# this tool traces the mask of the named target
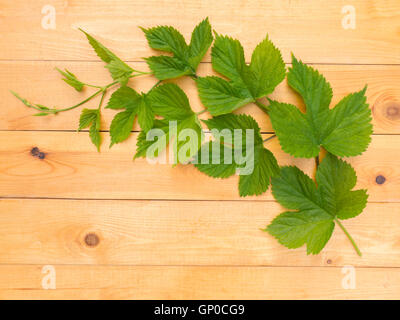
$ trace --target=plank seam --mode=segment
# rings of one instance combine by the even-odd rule
[[[34,197],[8,196],[1,196],[0,200],[50,200],[83,201],[155,201],[162,202],[160,201],[169,202],[185,201],[188,202],[249,202],[277,202],[276,200],[268,199],[261,200],[255,199],[201,199],[181,199],[155,198],[83,198],[61,197]],[[368,203],[400,203],[400,199],[399,201],[368,201]]]
[[[47,263],[47,262],[42,264],[38,263],[26,263],[18,264],[0,263],[0,267],[5,266],[40,266],[48,264],[51,264],[52,266],[69,267],[73,266],[78,267],[139,267],[153,268],[156,267],[168,268],[166,267],[177,268],[218,268],[283,268],[330,268],[337,269],[342,268],[347,265],[330,265],[332,266],[324,265],[320,266],[302,265],[179,265],[173,264],[169,265],[163,264],[158,265],[154,264],[135,264],[137,265],[129,264],[61,264]],[[370,269],[400,269],[400,266],[358,266],[354,265],[355,268]]]
[[[325,65],[330,66],[328,65],[347,66],[395,66],[400,67],[400,63],[346,63],[324,62],[309,62],[302,60],[305,64],[317,66],[318,65]],[[79,63],[83,62],[94,63],[103,63],[102,61],[96,60],[54,60],[46,59],[42,60],[32,59],[0,59],[0,62],[58,62],[56,63],[63,62],[68,62]],[[123,60],[124,62],[129,63],[141,63],[146,64],[146,62],[142,60]],[[203,61],[199,64],[211,64],[211,61]],[[289,62],[285,62],[285,65],[290,66],[293,64]],[[251,61],[246,61],[247,65]]]

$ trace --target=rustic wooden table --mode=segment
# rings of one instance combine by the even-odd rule
[[[0,0],[0,298],[95,298],[186,299],[239,298],[264,299],[287,298],[400,298],[400,2],[396,0],[301,1],[297,0],[96,0]],[[350,159],[359,177],[358,187],[369,189],[369,203],[363,215],[344,223],[362,249],[363,257],[359,258],[343,233],[338,228],[322,254],[307,257],[304,248],[289,251],[267,234],[260,231],[283,209],[272,198],[270,191],[259,197],[241,199],[237,194],[237,176],[227,180],[213,180],[189,166],[151,165],[144,160],[132,162],[138,127],[129,140],[110,149],[108,132],[101,133],[104,139],[100,154],[91,145],[86,132],[76,133],[80,109],[50,117],[31,117],[32,113],[9,93],[11,88],[30,100],[48,105],[69,106],[89,95],[91,90],[79,93],[66,86],[54,68],[67,68],[85,81],[109,82],[109,74],[77,28],[81,27],[96,37],[131,65],[145,70],[146,65],[141,58],[153,54],[137,26],[174,25],[189,39],[192,27],[207,15],[217,32],[241,39],[248,60],[255,46],[268,33],[289,64],[291,51],[305,62],[314,64],[331,82],[334,93],[333,103],[368,84],[367,97],[373,113],[374,133],[370,147],[362,156]],[[265,142],[277,156],[280,164],[296,164],[311,175],[315,169],[314,160],[294,159],[281,151],[277,140]],[[256,117],[266,137],[273,133],[268,117],[251,105],[241,110]],[[195,87],[190,78],[177,81],[188,94],[194,110],[202,110]],[[272,95],[280,100],[302,104],[284,82]],[[151,76],[130,82],[137,90],[148,90],[156,81]],[[200,75],[212,74],[209,52],[199,70]],[[114,111],[105,109],[103,127],[107,131]],[[31,155],[31,151],[35,147],[45,154],[44,160]]]

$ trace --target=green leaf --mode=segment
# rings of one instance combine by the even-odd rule
[[[134,70],[120,60],[119,59],[117,60],[112,60],[109,64],[105,66],[109,71],[113,79],[119,82],[120,82],[121,85],[125,86],[129,80],[130,77],[133,71]]]
[[[111,122],[110,129],[111,142],[110,147],[116,143],[119,143],[127,139],[131,133],[136,115],[135,111],[129,108],[128,110],[118,113]]]
[[[292,68],[289,69],[288,78],[288,82],[291,87],[300,94],[305,103],[310,115],[309,119],[315,127],[317,125],[326,118],[326,113],[328,112],[330,103],[332,98],[332,90],[330,85],[322,75],[316,70],[299,61],[292,54]]]
[[[319,188],[324,206],[329,213],[341,219],[346,219],[354,217],[360,214],[366,206],[368,196],[365,190],[350,191],[355,187],[357,181],[357,177],[354,169],[346,162],[337,158],[330,154],[328,154],[319,166],[316,176],[316,181],[319,186]]]
[[[145,60],[157,79],[162,80],[172,79],[180,77],[186,75],[192,74],[192,70],[188,66],[184,64],[178,59],[174,57],[164,56],[153,56],[145,59]]]
[[[188,45],[181,33],[174,28],[169,26],[160,26],[147,29],[141,28],[145,35],[150,47],[154,49],[172,53],[173,57],[163,55],[159,56],[153,56],[145,59],[155,76],[160,80],[164,80],[176,78],[186,75],[194,75],[198,66],[211,44],[213,39],[211,32],[211,28],[208,19],[204,19],[193,31],[190,45]]]
[[[154,140],[148,140],[146,135],[150,132],[141,131],[138,136],[136,153],[134,159],[141,157],[146,157],[147,150],[151,147],[155,145],[155,143],[159,143],[160,147],[158,150],[161,151],[166,147],[167,143],[170,139],[169,138],[169,124],[167,120],[160,120],[156,119],[154,121],[152,129],[161,129],[164,133],[162,138],[156,136]],[[160,155],[157,152],[154,156],[156,157]],[[165,143],[161,141],[163,137]]]
[[[203,133],[198,119],[196,115],[190,107],[188,99],[185,93],[176,85],[171,83],[168,83],[155,88],[148,94],[146,98],[154,113],[159,116],[163,117],[163,120],[158,120],[154,121],[153,129],[161,129],[163,138],[165,142],[161,149],[165,148],[168,142],[173,149],[175,158],[175,163],[187,163],[199,151],[203,137]],[[145,157],[148,149],[155,144],[153,141],[147,141],[146,136],[147,134],[143,132],[139,136],[137,145],[138,147],[135,157]],[[187,136],[189,133],[194,135]]]
[[[236,90],[229,82],[221,78],[213,76],[207,77],[199,77],[196,82],[201,99],[203,104],[207,106],[210,113],[215,116],[229,113],[253,101],[253,97],[246,92],[243,96],[240,91]]]
[[[96,121],[93,122],[89,130],[89,135],[92,142],[97,148],[98,152],[100,152],[101,139],[100,130],[100,123],[101,119],[100,118],[100,113],[99,115],[96,120]]]
[[[263,142],[258,124],[254,118],[248,115],[240,114],[242,115],[226,114],[203,121],[208,127],[211,130],[215,129],[220,131],[224,130],[228,130],[233,137],[235,129],[240,129],[242,138],[242,145],[245,146],[246,140],[246,130],[253,130],[254,144],[257,145],[261,145]]]
[[[79,30],[85,34],[91,46],[92,46],[96,53],[104,62],[109,63],[113,60],[118,58],[117,57],[117,56],[108,49],[102,45],[102,44],[89,34],[80,28]]]
[[[166,83],[168,84],[161,85],[157,87],[150,93],[149,97],[154,113],[161,116],[167,120],[183,120],[195,114],[194,113],[191,108],[187,97],[185,93],[175,84],[171,83]]]
[[[170,26],[157,26],[159,27],[149,28],[150,29],[141,28],[145,35],[149,45],[151,48],[172,53],[180,60],[184,60],[188,57],[189,49],[186,43],[184,38],[180,32],[174,28]]]
[[[120,59],[112,52],[104,46],[97,40],[89,34],[83,30],[79,29],[81,31],[85,34],[90,44],[93,48],[98,56],[107,64],[105,68],[109,69],[111,75],[114,80],[119,81],[122,85],[126,85],[129,79],[129,78],[133,71],[133,69],[126,64]]]
[[[214,70],[220,73],[229,79],[229,82],[216,77],[211,77],[201,78],[196,81],[199,91],[199,95],[202,102],[213,116],[229,113],[249,103],[254,102],[258,99],[270,94],[274,89],[285,77],[285,65],[280,52],[271,42],[268,37],[257,46],[253,53],[250,65],[245,64],[244,50],[239,41],[226,36],[217,35],[212,51],[212,63]]]
[[[347,219],[360,214],[365,207],[367,200],[367,195],[365,190],[350,191],[356,184],[356,176],[353,168],[347,163],[328,153],[318,168],[316,175],[317,185],[304,173],[296,167],[282,167],[279,175],[272,178],[272,192],[276,200],[283,206],[294,211],[285,212],[276,217],[265,230],[275,237],[280,243],[289,248],[298,248],[307,244],[307,254],[318,254],[325,246],[332,234],[336,219]]]
[[[226,114],[204,121],[213,134],[216,141],[213,143],[204,144],[199,152],[194,161],[196,167],[202,172],[214,178],[226,178],[238,171],[240,175],[239,182],[239,192],[240,196],[257,195],[261,194],[267,190],[272,176],[276,175],[280,171],[276,159],[270,151],[263,147],[263,142],[258,124],[251,116],[241,115]],[[246,139],[246,130],[252,130],[253,144]],[[234,139],[236,130],[241,129],[239,140]],[[239,160],[236,156],[240,156]]]
[[[154,113],[150,102],[147,95],[143,94],[138,105],[137,104],[138,122],[139,124],[141,129],[146,132],[152,128],[154,119]]]
[[[296,157],[310,158],[319,155],[321,145],[331,153],[340,156],[357,156],[366,150],[371,140],[372,129],[371,118],[371,112],[367,103],[365,94],[366,88],[358,92],[350,94],[341,100],[333,109],[328,109],[332,96],[331,88],[322,75],[313,69],[298,61],[293,56],[293,66],[290,70],[288,76],[289,85],[293,88],[302,96],[306,106],[306,113],[303,113],[293,105],[270,101],[269,114],[274,129],[284,151]]]
[[[292,155],[295,157],[302,157],[307,158],[316,157],[320,151],[320,145],[317,138],[314,134],[314,128],[309,123],[306,114],[302,113],[296,106],[289,104],[281,103],[274,101],[270,101],[270,104],[268,108],[268,112],[274,130],[278,138],[283,151]]]
[[[106,108],[118,110],[119,109],[126,109],[126,113],[123,112],[118,114],[114,119],[112,126],[112,130],[110,127],[110,134],[112,139],[111,146],[115,143],[119,143],[128,138],[132,129],[135,116],[138,115],[139,124],[142,130],[147,131],[152,128],[154,116],[151,106],[148,102],[145,94],[141,95],[131,88],[124,86],[126,87],[121,87],[113,93],[106,107]],[[130,121],[132,122],[132,126],[130,126]],[[129,124],[125,122],[129,120]]]
[[[189,47],[189,52],[190,52],[188,61],[193,69],[196,70],[200,62],[208,50],[213,40],[212,32],[211,29],[212,29],[210,24],[208,18],[207,18],[198,24],[193,31]]]
[[[290,249],[295,249],[307,244],[307,254],[318,254],[324,247],[329,240],[332,234],[335,225],[330,216],[324,213],[320,213],[316,214],[312,211],[304,211],[300,212],[284,212],[274,219],[271,224],[265,230],[275,237],[283,245]]]
[[[79,123],[78,131],[79,131],[88,127],[97,119],[98,115],[98,109],[90,109],[84,108],[86,109],[83,109],[80,116]]]
[[[100,126],[101,122],[100,113],[99,109],[86,109],[86,108],[82,110],[79,122],[79,126],[78,131],[88,127],[90,126],[89,133],[90,138],[92,142],[97,148],[98,151],[100,151],[101,138],[100,133]]]
[[[282,82],[286,74],[286,70],[284,62],[280,52],[268,38],[268,36],[254,49],[250,65],[250,69],[253,75],[251,82],[247,85],[250,87],[254,97],[258,99],[272,93],[277,85]]]
[[[369,106],[366,102],[366,86],[363,90],[346,96],[329,112],[328,122],[322,131],[322,145],[331,153],[340,156],[354,156],[359,155],[365,151],[371,141],[371,135],[373,131],[371,122],[372,118]]]
[[[67,70],[65,70],[65,72],[57,68],[56,69],[60,74],[64,76],[64,77],[65,78],[61,79],[74,88],[79,92],[83,90],[84,84],[80,81],[79,81],[75,75]]]
[[[279,173],[279,167],[275,157],[272,153],[261,145],[256,145],[254,151],[254,169],[252,173],[247,175],[241,175],[239,181],[239,193],[242,198],[249,195],[259,195],[265,192],[268,188],[270,183],[271,177]]]
[[[234,161],[234,154],[232,148],[224,144],[219,141],[210,141],[210,142],[203,144],[201,148],[195,158],[193,162],[198,170],[206,174],[211,177],[216,178],[227,178],[235,174],[237,169],[237,165]],[[219,148],[219,152],[215,151]]]
[[[133,108],[138,104],[141,99],[141,95],[138,93],[133,89],[129,87],[124,86],[115,91],[111,96],[106,107],[106,108],[113,109],[124,109]]]
[[[244,56],[244,51],[242,46],[239,41],[227,36],[223,36],[217,35],[211,52],[213,69],[219,73],[232,80],[241,79],[244,71],[247,67]]]

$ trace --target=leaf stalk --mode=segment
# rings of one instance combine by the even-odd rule
[[[361,258],[362,254],[360,250],[354,240],[343,225],[337,217],[334,218],[335,221],[339,226],[345,234],[352,244],[357,253]]]

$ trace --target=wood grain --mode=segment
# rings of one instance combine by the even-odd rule
[[[77,75],[83,82],[104,85],[110,82],[110,77],[102,62],[70,62],[66,61],[54,62],[43,62],[9,61],[0,63],[0,87],[5,89],[0,91],[0,99],[7,108],[0,108],[0,130],[76,130],[80,112],[83,107],[56,116],[42,117],[31,117],[36,112],[27,108],[11,94],[9,90],[15,91],[32,102],[44,104],[50,106],[67,107],[77,103],[92,94],[94,89],[89,89],[82,93],[77,92],[62,81],[60,76],[55,67],[66,68]],[[374,133],[400,134],[400,66],[314,65],[331,83],[334,94],[332,107],[346,95],[359,90],[368,84],[367,96],[373,115]],[[289,88],[285,80],[270,96],[272,99],[292,103],[304,109],[301,99]],[[238,110],[239,113],[251,114],[258,122],[262,131],[267,132],[273,131],[269,118],[256,105],[249,105]],[[199,111],[204,108],[199,99],[195,83],[187,77],[176,81],[184,90],[187,94],[194,110]],[[139,91],[147,92],[156,81],[153,77],[148,76],[131,80],[130,85]],[[111,110],[103,110],[103,129],[108,130],[112,119],[116,112]],[[210,64],[205,63],[200,66],[198,74],[204,76],[214,74]],[[148,70],[145,63],[131,63],[132,67],[142,70]],[[96,107],[97,99],[87,104],[87,107]],[[203,114],[201,118],[208,118],[209,114]],[[134,130],[139,130],[139,125],[135,124]]]
[[[221,0],[217,1],[173,0],[62,0],[12,1],[0,0],[0,231],[0,299],[378,299],[400,299],[400,293],[400,191],[400,18],[400,2],[396,0],[309,1],[293,0]],[[255,46],[268,34],[281,50],[286,63],[290,63],[290,53],[315,66],[331,82],[334,93],[332,106],[346,95],[368,85],[367,96],[373,114],[374,134],[370,148],[363,155],[349,159],[357,171],[359,188],[368,188],[369,202],[363,215],[343,222],[363,252],[363,258],[357,256],[345,235],[337,228],[325,249],[318,256],[306,256],[304,247],[290,251],[261,230],[284,209],[273,200],[270,190],[259,197],[239,198],[236,177],[224,180],[211,179],[191,166],[151,165],[143,159],[133,162],[137,131],[124,143],[109,149],[109,132],[103,132],[102,152],[98,154],[90,142],[87,132],[76,133],[80,109],[52,117],[31,117],[32,113],[11,95],[9,90],[16,91],[33,102],[62,107],[71,106],[90,94],[90,89],[78,94],[64,83],[53,67],[67,68],[84,81],[102,85],[110,82],[109,75],[82,34],[76,30],[80,27],[91,33],[123,59],[139,70],[147,70],[142,58],[159,53],[150,49],[138,26],[149,27],[161,24],[174,25],[188,40],[195,24],[208,15],[216,32],[238,38],[243,44],[247,62]],[[315,170],[314,159],[295,159],[282,152],[276,138],[264,143],[276,156],[281,165],[294,164],[312,176]],[[252,104],[239,110],[255,117],[267,138],[273,131],[268,117]],[[187,92],[194,111],[203,110],[193,80],[186,78],[175,81]],[[283,82],[270,97],[295,104],[304,110],[301,100]],[[52,264],[56,271],[56,290],[44,290],[42,286],[42,266]],[[56,30],[46,30],[41,26],[43,5],[53,5],[56,11]],[[356,28],[344,30],[342,7],[352,4],[356,11]],[[356,266],[356,289],[346,290],[342,285],[345,265]],[[146,91],[156,82],[152,76],[132,80],[130,84],[139,91]],[[209,51],[198,71],[199,75],[213,75]],[[114,112],[105,110],[101,129],[107,131]],[[34,146],[44,153],[44,159],[31,155]],[[97,100],[86,105],[95,108]]]
[[[153,54],[147,45],[144,37],[138,26],[149,27],[157,25],[174,25],[188,40],[195,25],[208,15],[214,29],[220,34],[228,34],[241,40],[248,60],[253,49],[268,33],[270,37],[282,51],[284,58],[288,63],[291,51],[307,62],[317,63],[388,64],[400,63],[400,44],[398,35],[400,4],[397,0],[354,0],[350,3],[356,10],[356,28],[345,30],[342,26],[342,7],[349,4],[341,1],[261,0],[221,0],[217,1],[205,0],[200,2],[193,0],[178,1],[172,0],[114,0],[111,7],[108,0],[78,0],[72,1],[54,0],[49,3],[56,9],[56,30],[46,30],[42,28],[41,21],[44,16],[41,12],[43,6],[49,4],[48,0],[29,1],[17,0],[9,2],[2,1],[1,11],[0,38],[0,59],[37,60],[92,60],[97,59],[84,38],[76,29],[80,27],[91,33],[126,60],[137,61],[142,57]]]
[[[347,289],[345,278],[348,269],[323,267],[318,268],[286,267],[279,268],[269,267],[192,267],[172,266],[166,267],[98,266],[55,266],[56,276],[56,290],[42,290],[42,265],[2,265],[0,269],[0,298],[17,299],[267,299],[400,299],[400,268],[358,268],[354,269],[356,278],[354,289]]]
[[[5,131],[0,133],[0,193],[6,197],[30,197],[116,199],[181,199],[191,200],[195,199],[214,200],[272,200],[270,190],[258,197],[239,198],[236,176],[226,179],[213,179],[200,172],[191,165],[180,165],[173,167],[169,164],[151,164],[145,159],[132,160],[135,149],[137,133],[132,134],[127,141],[108,150],[109,140],[108,134],[103,133],[103,143],[102,152],[98,153],[89,140],[87,132],[22,132]],[[358,187],[369,189],[369,201],[399,202],[400,172],[399,173],[400,135],[376,135],[367,151],[361,156],[349,159],[358,173]],[[314,159],[295,159],[282,151],[277,140],[273,139],[264,144],[276,155],[280,165],[296,165],[312,176],[315,169]],[[46,154],[44,160],[31,155],[31,150],[35,147]],[[376,178],[380,175],[386,178],[384,184],[376,184]]]
[[[331,239],[321,254],[314,256],[307,256],[305,247],[294,250],[288,250],[282,246],[270,235],[261,231],[276,216],[284,210],[280,205],[272,201],[243,201],[239,202],[223,201],[170,201],[42,200],[0,200],[0,264],[67,264],[114,265],[161,265],[290,266],[296,267],[323,266],[342,266],[346,265],[376,267],[391,267],[400,265],[400,242],[398,236],[400,232],[400,203],[369,203],[363,214],[356,218],[343,222],[363,252],[363,258],[359,257],[342,231],[337,227]]]

